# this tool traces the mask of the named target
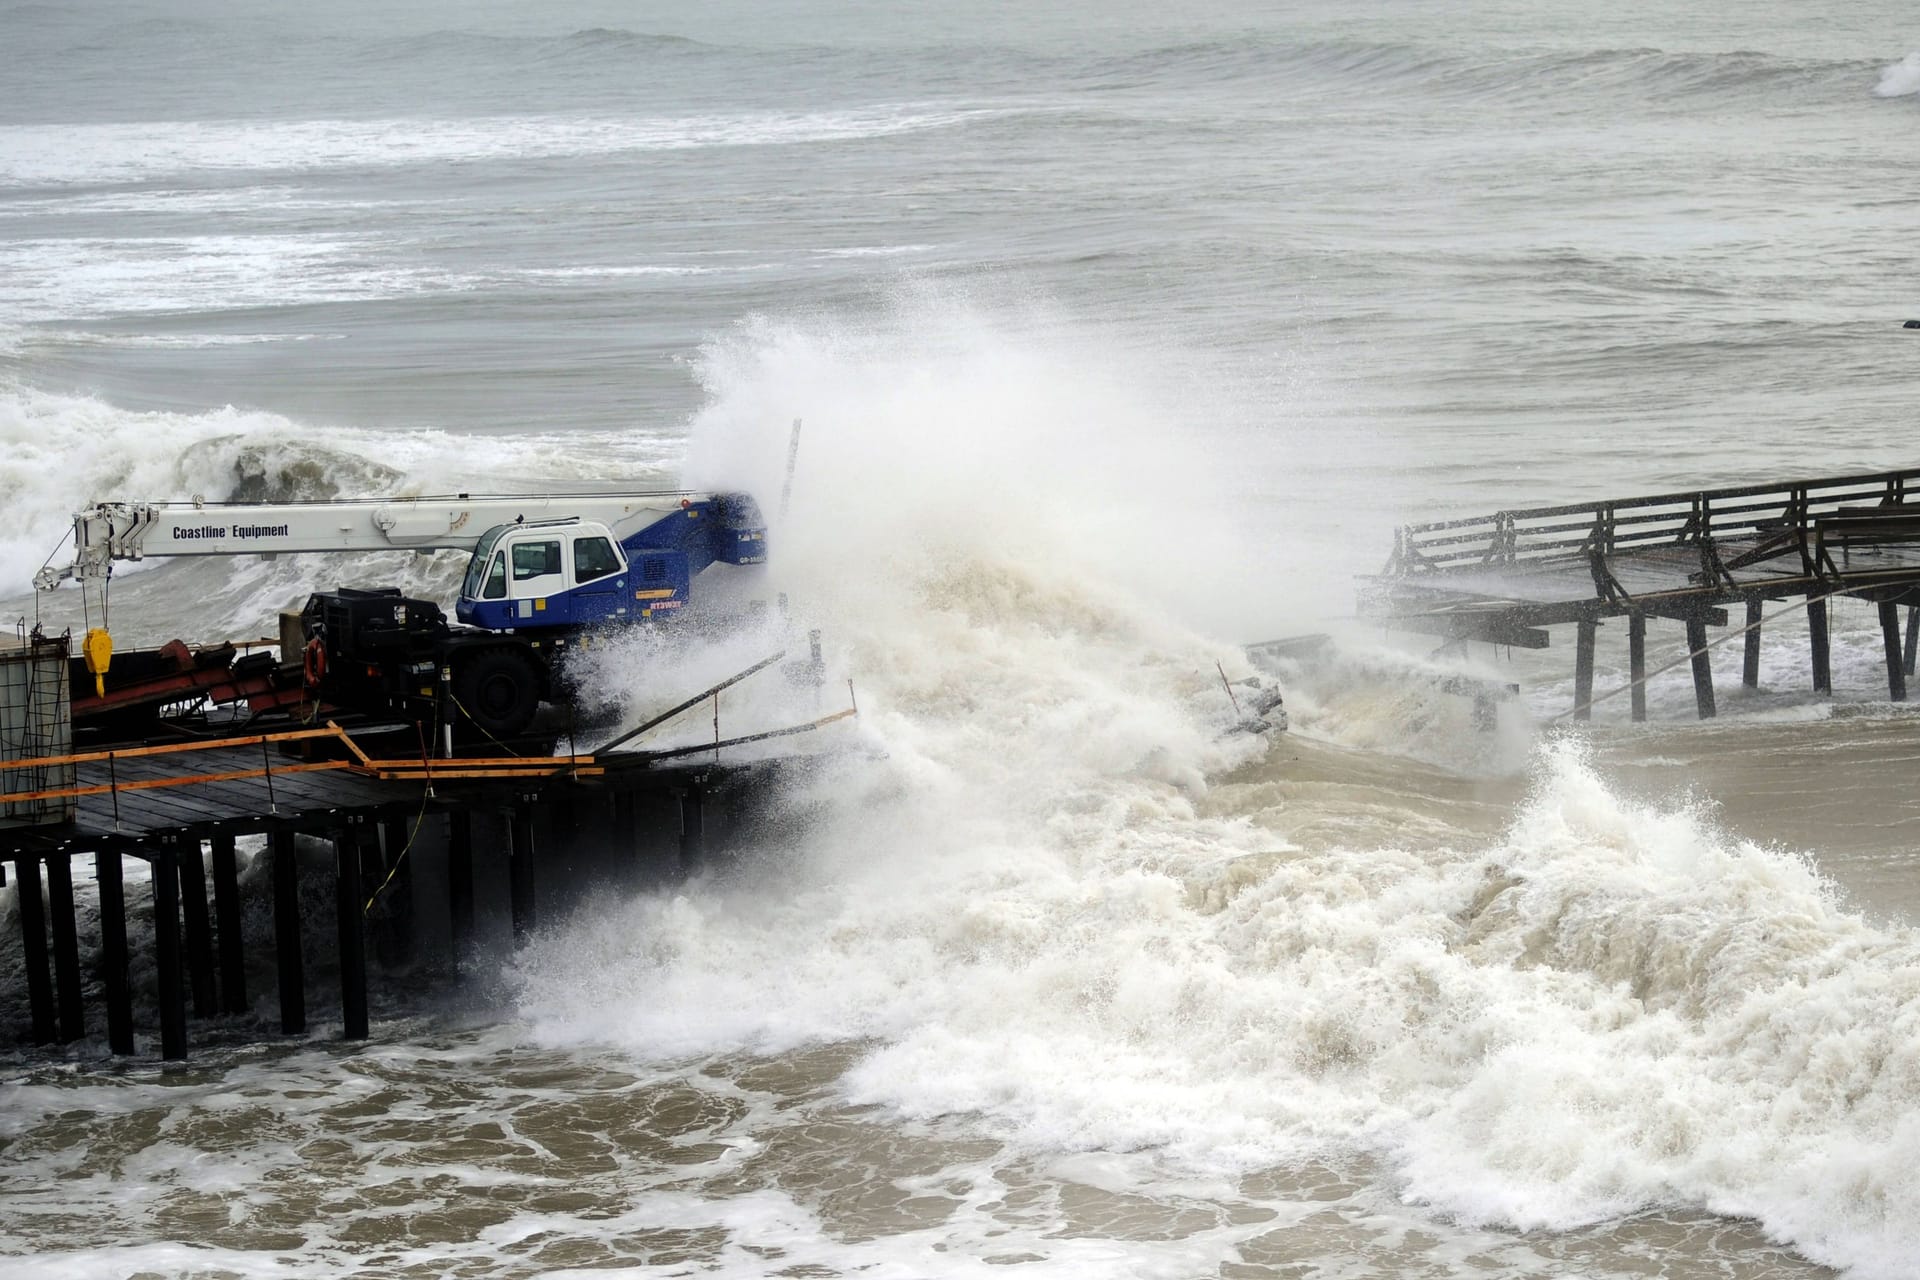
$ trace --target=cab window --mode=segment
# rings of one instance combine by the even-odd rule
[[[496,554],[492,560],[481,599],[503,599],[506,595],[506,564],[504,555]]]
[[[507,526],[496,526],[483,534],[472,555],[464,578],[461,595],[470,598],[480,595],[484,575],[492,564],[492,552]]]
[[[582,584],[617,572],[620,566],[610,541],[605,537],[574,538],[573,547],[576,581]]]
[[[561,546],[558,540],[518,543],[511,548],[513,581],[518,582],[561,572]]]

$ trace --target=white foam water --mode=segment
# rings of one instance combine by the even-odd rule
[[[1287,776],[1264,741],[1237,732],[1211,666],[1229,656],[1112,578],[1116,564],[1160,580],[1146,548],[1107,540],[1100,496],[1145,458],[1144,484],[1168,479],[1120,425],[1106,467],[1083,481],[1043,464],[1076,424],[1057,402],[980,411],[969,370],[992,395],[1020,386],[1017,371],[961,353],[922,367],[921,405],[961,403],[1007,472],[1010,509],[1024,512],[1020,476],[1049,475],[1047,519],[1009,522],[977,502],[983,480],[946,452],[954,421],[905,432],[892,412],[857,430],[859,401],[897,380],[864,378],[870,347],[785,336],[726,366],[696,459],[715,466],[758,396],[757,362],[778,363],[784,384],[837,388],[836,408],[785,529],[814,568],[796,571],[862,677],[862,739],[884,758],[854,757],[793,798],[795,823],[732,877],[607,908],[540,942],[523,960],[521,1008],[537,1043],[559,1049],[612,1045],[642,1061],[785,1054],[822,1043],[859,1046],[831,1094],[906,1124],[954,1125],[1002,1144],[1002,1162],[1085,1152],[1142,1152],[1162,1199],[1184,1178],[1205,1185],[1318,1161],[1378,1163],[1381,1190],[1464,1225],[1559,1231],[1655,1210],[1749,1217],[1808,1256],[1870,1276],[1901,1275],[1919,1245],[1920,1189],[1908,1175],[1920,1133],[1906,1118],[1920,1097],[1920,938],[1850,913],[1804,856],[1727,837],[1704,808],[1641,806],[1616,796],[1571,737],[1540,750],[1534,794],[1496,839],[1292,843],[1251,798]],[[1116,432],[1111,403],[1086,393],[1076,401]]]
[[[1920,93],[1920,52],[1913,52],[1898,62],[1884,68],[1874,91],[1878,97],[1897,97]]]
[[[17,322],[30,323],[103,315],[203,312],[349,301],[471,289],[480,280],[382,263],[381,247],[369,239],[319,239],[303,236],[225,235],[102,239],[75,237],[12,240],[0,249],[0,303]]]
[[[902,103],[848,111],[739,113],[678,117],[567,115],[513,115],[448,119],[324,119],[285,121],[223,120],[0,127],[0,178],[23,186],[144,181],[162,177],[250,170],[285,172],[548,157],[605,156],[636,152],[837,141],[953,127],[994,113],[994,109]]]

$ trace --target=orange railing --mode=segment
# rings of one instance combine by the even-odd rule
[[[0,762],[8,770],[104,763],[111,769],[122,760],[256,746],[263,748],[261,768],[136,779],[0,794],[0,804],[15,803],[157,789],[316,772],[343,771],[387,781],[433,781],[439,779],[545,778],[563,773],[593,777],[605,772],[591,757],[496,757],[449,759],[436,762],[429,759],[373,759],[343,730],[330,721],[325,727],[173,744],[121,748]],[[266,749],[273,744],[330,738],[342,744],[352,758],[274,765]]]

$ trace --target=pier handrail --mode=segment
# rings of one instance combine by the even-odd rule
[[[106,784],[81,784],[31,791],[0,794],[0,804],[111,794],[324,771],[346,770],[385,781],[422,781],[430,775],[441,778],[518,778],[543,777],[565,771],[586,775],[600,775],[605,769],[584,757],[489,757],[456,759],[437,769],[412,759],[385,760],[368,757],[345,730],[329,720],[326,727],[144,746],[108,749],[0,762],[7,771],[67,764],[112,763],[128,759],[328,738],[342,743],[352,758],[273,765],[269,762],[261,768],[121,781],[116,777]]]
[[[1815,479],[1666,493],[1635,498],[1499,511],[1490,515],[1404,524],[1396,530],[1395,547],[1381,577],[1402,577],[1526,561],[1573,559],[1659,545],[1701,545],[1731,537],[1756,537],[1804,547],[1831,528],[1848,524],[1870,524],[1885,509],[1911,505],[1920,510],[1920,468]]]

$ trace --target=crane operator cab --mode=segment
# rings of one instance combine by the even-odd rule
[[[692,577],[714,561],[747,565],[764,561],[765,528],[757,506],[746,495],[732,494],[701,501],[683,501],[681,508],[620,541],[604,523],[579,518],[497,525],[485,532],[475,546],[455,609],[459,621],[492,630],[524,630],[662,620],[685,605]]]

